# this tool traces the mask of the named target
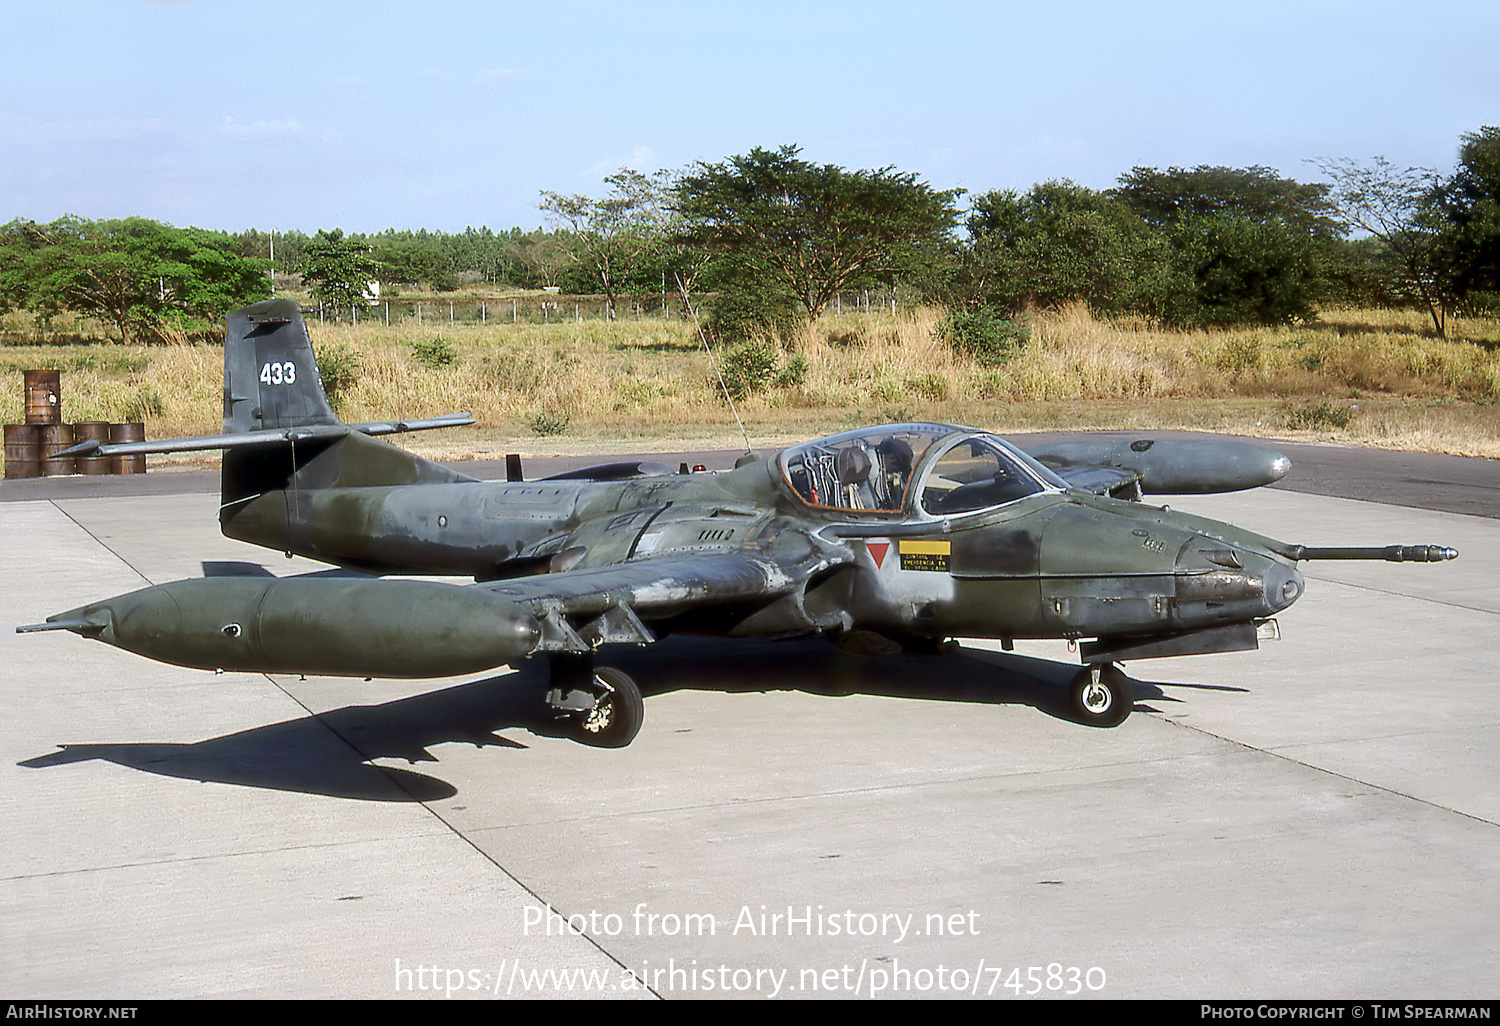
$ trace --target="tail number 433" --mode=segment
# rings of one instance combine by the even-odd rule
[[[296,369],[294,362],[268,362],[263,365],[258,378],[261,383],[273,385],[290,384],[295,383]]]

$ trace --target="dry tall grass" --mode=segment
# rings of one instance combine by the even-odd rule
[[[939,340],[940,310],[827,315],[781,352],[782,370],[796,357],[806,362],[799,381],[760,389],[739,404],[757,445],[878,420],[922,418],[972,423],[1010,430],[1072,426],[1227,430],[1269,436],[1330,438],[1500,457],[1500,320],[1458,321],[1453,339],[1433,338],[1418,313],[1330,309],[1313,325],[1172,332],[1149,324],[1095,319],[1081,306],[1030,317],[1031,341],[1008,364],[984,368],[954,353]],[[534,325],[490,324],[309,325],[317,350],[343,347],[359,359],[355,382],[344,392],[342,415],[353,421],[468,411],[480,422],[475,428],[414,438],[419,448],[452,457],[524,448],[735,443],[737,432],[691,322],[645,320]],[[22,416],[21,368],[52,365],[64,370],[64,415],[70,421],[146,419],[150,438],[218,432],[223,351],[215,346],[182,344],[138,349],[113,345],[0,347],[0,416],[12,423]],[[459,358],[450,366],[428,367],[413,346],[446,339]],[[562,429],[562,438],[544,440],[535,431]]]

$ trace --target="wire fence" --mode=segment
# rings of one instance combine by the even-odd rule
[[[623,320],[675,320],[685,316],[681,297],[673,295],[622,296],[616,300],[613,319],[609,315],[608,303],[603,295],[574,296],[557,294],[481,299],[469,297],[443,298],[390,298],[344,308],[320,303],[315,310],[320,324],[337,323],[401,325],[408,324],[421,326],[449,324],[482,325],[524,324],[533,325],[569,322]],[[888,291],[872,290],[837,294],[824,312],[834,313],[879,311],[894,314],[899,310],[897,295]],[[712,307],[713,295],[693,296],[693,311],[702,316],[705,307]]]

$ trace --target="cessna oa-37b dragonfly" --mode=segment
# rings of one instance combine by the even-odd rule
[[[1439,546],[1315,550],[1137,501],[1144,494],[1201,493],[1251,488],[1280,478],[1290,462],[1270,449],[1230,440],[1095,441],[1022,450],[988,433],[949,425],[909,423],[852,431],[789,448],[768,461],[746,456],[731,472],[674,474],[662,464],[617,463],[534,481],[523,481],[515,458],[507,482],[478,481],[375,439],[385,434],[473,422],[466,414],[422,421],[343,425],[328,406],[300,309],[292,300],[268,300],[229,315],[225,352],[224,435],[97,447],[104,454],[223,449],[221,527],[225,536],[372,574],[466,575],[474,585],[374,578],[206,578],[162,584],[64,612],[18,631],[65,629],[165,663],[206,669],[398,678],[463,675],[541,655],[551,664],[546,702],[568,734],[585,743],[616,748],[632,741],[644,717],[640,690],[626,674],[595,662],[601,647],[648,644],[669,633],[769,639],[822,634],[856,651],[936,650],[953,637],[1076,640],[1084,667],[1071,684],[1071,708],[1082,723],[1112,727],[1130,714],[1133,687],[1115,661],[1255,649],[1259,630],[1303,593],[1302,559],[1447,560],[1457,553]]]

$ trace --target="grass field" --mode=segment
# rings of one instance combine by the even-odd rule
[[[1073,428],[1191,429],[1500,457],[1500,320],[1456,320],[1451,339],[1436,339],[1417,312],[1333,309],[1306,326],[1181,332],[1139,323],[1102,321],[1076,307],[1029,318],[1031,340],[1009,363],[988,368],[956,355],[936,337],[940,311],[827,315],[760,371],[761,388],[738,403],[754,446],[771,446],[865,423],[910,419],[944,420],[1009,431]],[[417,451],[448,458],[524,453],[737,446],[740,437],[693,324],[678,319],[551,324],[309,325],[327,378],[342,378],[340,413],[351,421],[469,411],[478,419],[476,426],[408,438]],[[215,433],[220,429],[222,349],[189,343],[141,348],[102,344],[0,346],[0,417],[11,423],[22,418],[22,368],[61,368],[65,420],[144,420],[151,438]],[[23,315],[12,313],[0,328],[16,331]]]

